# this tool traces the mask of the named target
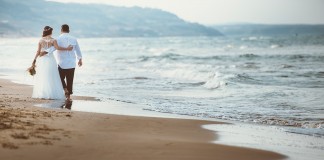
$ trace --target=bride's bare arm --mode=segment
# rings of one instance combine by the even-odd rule
[[[36,60],[37,58],[40,54],[41,47],[41,43],[39,41],[38,46],[38,48],[36,53],[35,56],[34,60],[33,61],[32,66],[35,66]]]
[[[57,42],[55,39],[53,44],[54,46],[57,50],[68,50],[70,51],[74,48],[71,46],[69,46],[66,48],[58,46]]]

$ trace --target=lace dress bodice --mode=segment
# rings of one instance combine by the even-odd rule
[[[46,50],[52,47],[54,47],[54,40],[56,39],[43,37],[39,42],[41,46],[41,52],[44,51],[48,51]],[[54,53],[49,53],[46,55],[51,55]]]

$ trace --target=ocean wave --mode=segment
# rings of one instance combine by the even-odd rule
[[[320,72],[314,71],[310,71],[305,73],[299,74],[296,76],[302,77],[306,77],[307,78],[311,77],[320,78],[324,78],[324,71],[318,71]]]
[[[282,64],[281,67],[282,68],[286,69],[287,68],[294,68],[295,66],[287,64]]]
[[[284,131],[292,133],[302,134],[305,135],[309,135],[319,137],[324,137],[324,130],[320,128],[298,128],[288,127],[290,128],[285,128]],[[324,150],[324,146],[320,147],[319,148],[319,149]]]
[[[192,56],[176,54],[172,53],[167,53],[169,54],[164,54],[156,56],[139,56],[138,59],[139,62],[144,62],[152,60],[174,60],[172,61],[181,60],[209,60],[213,59],[213,60],[217,59],[221,59],[221,56]]]
[[[208,89],[215,89],[228,85],[228,82],[225,81],[226,77],[221,74],[220,72],[217,72],[215,73],[211,76],[209,78],[205,83],[203,86]]]
[[[313,61],[324,61],[324,55],[320,55],[316,54],[317,55],[307,54],[299,54],[283,55],[279,54],[273,55],[263,54],[265,55],[259,55],[252,53],[249,53],[245,54],[241,54],[240,53],[239,58],[252,59],[269,60],[273,59],[276,60],[295,60],[304,61],[308,60]],[[237,57],[232,57],[235,58]]]
[[[294,54],[290,55],[267,55],[263,57],[265,58],[274,59],[278,59],[295,60],[308,60],[319,61],[323,61],[324,59],[324,55],[317,55],[301,54]]]
[[[246,62],[246,63],[239,65],[234,66],[237,68],[252,69],[259,69],[260,68],[259,64],[260,66],[260,63],[250,62]]]
[[[232,75],[230,74],[224,74],[218,71],[215,68],[208,65],[194,65],[179,64],[175,65],[172,65],[166,68],[153,69],[153,73],[154,72],[158,74],[162,77],[171,78],[170,80],[173,81],[181,81],[178,84],[182,86],[186,85],[189,86],[201,86],[207,89],[216,89],[227,85],[228,83],[228,79],[232,77]]]
[[[254,119],[253,122],[270,125],[288,126],[303,128],[309,128],[324,129],[324,121],[320,121],[319,119],[315,119],[310,121],[304,120],[298,120],[286,119],[274,117],[268,117],[266,118]]]
[[[205,82],[195,82],[191,83],[177,83],[177,85],[186,86],[201,86],[207,83]]]
[[[324,55],[301,54],[297,54],[285,55],[278,54],[274,55],[249,53],[237,54],[231,54],[203,56],[197,56],[185,55],[173,53],[169,53],[165,54],[148,56],[139,56],[134,58],[130,58],[128,57],[125,59],[120,58],[116,58],[116,61],[121,62],[132,63],[136,63],[140,62],[141,63],[150,61],[157,62],[161,61],[178,62],[204,63],[214,62],[212,63],[214,63],[218,61],[225,61],[223,60],[236,62],[242,60],[260,60],[264,61],[275,60],[286,61],[284,60],[291,61],[309,61],[320,62],[324,61]],[[197,55],[199,54],[198,52]]]
[[[251,78],[253,77],[245,73],[240,73],[242,74],[237,74],[230,78],[230,81],[233,82],[240,83],[253,84],[257,85],[258,84],[265,83],[257,79],[253,78]]]
[[[244,58],[249,58],[249,59],[253,58],[257,58],[262,57],[260,55],[256,55],[252,53],[246,53],[248,54],[243,54],[239,55],[239,57]]]
[[[234,121],[249,122],[261,124],[280,126],[292,127],[310,129],[315,129],[322,130],[323,132],[324,126],[324,121],[319,119],[303,120],[276,117],[266,116],[259,114],[245,114],[243,115],[238,113],[232,114],[216,114],[213,112],[210,113],[206,112],[200,112],[194,109],[192,110],[194,111],[182,110],[175,110],[166,106],[162,106],[164,107],[159,107],[145,108],[145,110],[160,112],[167,113],[185,115],[197,117],[209,118],[214,119],[220,119]],[[324,136],[324,134],[320,135],[318,136]]]
[[[146,80],[151,79],[151,78],[139,76],[135,76],[137,77],[132,77],[118,78],[108,78],[103,80],[106,80],[110,81],[113,80]]]
[[[283,46],[284,45],[280,45],[274,44],[275,45],[271,45],[270,48],[273,49],[278,48],[282,48]]]

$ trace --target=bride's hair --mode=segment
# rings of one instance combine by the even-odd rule
[[[42,37],[44,37],[52,34],[53,28],[52,28],[49,26],[45,26],[44,28]]]

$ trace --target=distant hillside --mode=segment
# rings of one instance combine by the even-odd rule
[[[80,37],[129,37],[140,36],[144,37],[161,36],[218,36],[222,34],[214,29],[195,23],[190,23],[183,20],[171,13],[156,9],[143,8],[137,7],[118,7],[106,5],[94,4],[61,3],[55,2],[50,2],[42,0],[0,0],[0,36],[40,36],[42,29],[45,25],[49,25],[53,27],[56,34],[60,31],[60,26],[65,23],[69,24],[72,32]]]
[[[237,24],[233,25],[216,25],[212,27],[218,30],[225,35],[235,35],[240,36],[244,35],[255,36],[260,36],[265,35],[263,36],[280,35],[285,35],[283,36],[291,35],[295,36],[296,35],[315,35],[324,36],[324,25],[274,25],[254,24]]]

